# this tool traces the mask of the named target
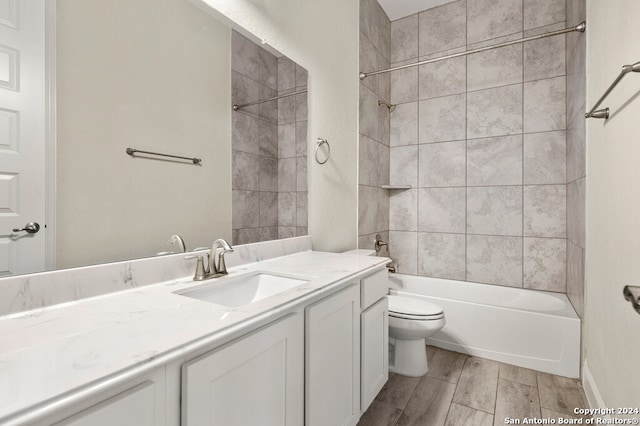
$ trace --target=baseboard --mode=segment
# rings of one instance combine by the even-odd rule
[[[608,408],[604,401],[600,393],[594,378],[589,368],[586,358],[583,364],[582,379],[583,385],[589,408],[597,409],[600,408]]]

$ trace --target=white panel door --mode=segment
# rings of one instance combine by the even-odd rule
[[[0,276],[19,273],[25,273],[44,270],[45,264],[45,104],[46,91],[45,75],[45,0],[0,0]],[[24,231],[14,232],[13,229],[23,229],[28,222],[37,222],[41,227],[39,232],[31,234]]]
[[[307,308],[306,313],[306,401],[306,426],[356,426],[360,416],[360,285],[354,285]]]
[[[302,315],[296,314],[204,355],[184,365],[182,371],[183,382],[182,407],[182,425],[187,426],[246,426],[250,425],[271,426],[298,426],[303,424],[304,393],[304,331]]]

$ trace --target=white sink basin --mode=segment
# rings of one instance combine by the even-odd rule
[[[295,278],[262,272],[253,273],[233,278],[224,278],[218,282],[214,279],[206,284],[195,289],[191,289],[183,292],[175,292],[180,295],[229,307],[237,307],[249,304],[266,298],[309,282],[309,279]]]

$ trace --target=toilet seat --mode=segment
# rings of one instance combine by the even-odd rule
[[[388,295],[388,304],[389,316],[396,318],[421,321],[441,320],[444,316],[443,308],[435,304],[416,298],[393,295]]]

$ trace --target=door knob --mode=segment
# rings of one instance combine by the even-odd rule
[[[16,228],[13,229],[13,232],[20,232],[25,231],[28,233],[32,234],[37,233],[40,229],[40,225],[36,222],[30,222],[26,224],[24,228],[20,229]]]

